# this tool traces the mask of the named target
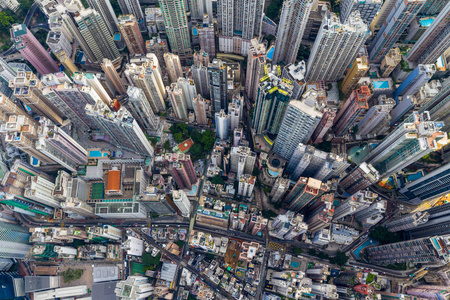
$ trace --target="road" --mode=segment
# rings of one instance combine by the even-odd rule
[[[233,300],[233,299],[224,288],[218,286],[213,283],[205,274],[201,273],[192,266],[187,264],[186,262],[179,257],[174,255],[155,242],[154,240],[144,233],[142,233],[132,228],[133,231],[140,236],[146,241],[153,246],[157,248],[168,257],[179,265],[187,269],[191,272],[195,274],[205,282],[216,292],[220,294],[228,299]]]

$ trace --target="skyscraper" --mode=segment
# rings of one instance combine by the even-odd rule
[[[193,101],[194,99],[197,95],[196,87],[194,82],[192,79],[188,79],[183,77],[179,77],[177,81],[177,85],[183,92],[187,108],[188,109],[193,111],[194,107]]]
[[[362,1],[356,0],[342,0],[340,3],[340,18],[342,23],[344,23],[352,12],[359,11],[361,17],[365,22],[365,23],[370,25],[376,15],[383,4],[383,0],[366,0]]]
[[[87,105],[86,110],[91,119],[91,122],[95,123],[98,128],[109,137],[110,142],[120,148],[143,155],[153,157],[154,153],[154,150],[141,128],[139,126],[137,122],[127,110],[125,107],[121,107],[118,111],[113,111],[106,106],[103,102],[97,101],[96,105]]]
[[[188,115],[186,103],[185,98],[185,96],[183,92],[178,86],[176,82],[167,87],[166,88],[169,100],[172,106],[173,110],[175,114],[175,117],[181,120],[186,121],[188,120]]]
[[[191,67],[192,75],[197,91],[203,98],[209,99],[210,95],[209,77],[208,73],[208,69],[206,66],[202,65],[195,65]]]
[[[357,167],[351,171],[339,182],[339,186],[341,186],[347,192],[352,195],[356,193],[361,190],[365,189],[373,184],[379,180],[380,176],[377,170],[371,165],[364,162]]]
[[[309,81],[323,80],[332,81],[337,81],[344,73],[346,69],[355,59],[361,48],[366,40],[368,33],[368,28],[357,12],[352,13],[349,17],[347,23],[342,24],[334,13],[328,12],[325,15],[320,29],[311,51],[311,54],[308,60],[306,79]]]
[[[127,92],[129,97],[128,102],[124,105],[133,116],[141,127],[146,131],[150,130],[154,130],[158,129],[159,121],[154,114],[149,102],[144,93],[140,88],[133,86],[129,86]]]
[[[192,185],[196,183],[197,181],[196,173],[190,157],[189,155],[183,154],[170,153],[166,153],[166,154],[162,156],[162,159],[168,167],[179,189],[187,189],[192,190]]]
[[[51,57],[50,55],[39,42],[33,34],[24,24],[14,24],[10,30],[11,35],[11,39],[13,40],[15,47],[24,57],[28,61],[33,65],[40,74],[44,75],[50,73],[54,73],[60,71],[55,61]]]
[[[346,96],[350,94],[356,86],[358,82],[362,77],[366,75],[366,74],[369,69],[369,62],[367,56],[364,55],[364,56],[356,58],[354,62],[352,64],[350,69],[348,70],[346,75],[341,85],[342,92],[346,95]]]
[[[290,180],[280,177],[278,178],[277,178],[272,188],[270,195],[269,194],[272,203],[277,202],[281,199],[282,199],[284,195],[289,189],[290,184]]]
[[[48,34],[46,42],[49,47],[54,53],[60,51],[58,50],[62,50],[67,53],[70,57],[72,54],[72,45],[65,35],[60,31],[50,31]]]
[[[310,177],[318,180],[325,181],[334,176],[340,175],[350,165],[344,158],[333,153],[328,153],[314,148],[313,146],[300,143],[297,147],[292,155],[286,168],[287,173],[291,174],[290,179],[296,181],[301,177]]]
[[[396,232],[404,230],[408,230],[416,227],[419,225],[424,224],[428,222],[429,213],[427,212],[423,212],[419,211],[419,212],[412,213],[394,218],[388,221],[385,225],[389,232]]]
[[[374,32],[378,32],[387,19],[388,16],[391,11],[398,0],[386,0],[381,7],[380,10],[373,20],[370,25],[370,31]]]
[[[130,14],[134,15],[137,21],[140,22],[145,19],[144,18],[144,17],[139,0],[118,0],[118,3],[123,14],[127,15]]]
[[[349,129],[353,127],[358,119],[362,114],[368,110],[369,106],[368,101],[372,95],[368,86],[363,86],[359,89],[353,91],[339,111],[335,119],[335,123],[333,129],[337,136],[341,136],[348,133]]]
[[[259,80],[263,75],[264,66],[266,65],[266,48],[264,44],[258,43],[258,39],[252,39],[250,42],[247,64],[247,69],[245,86],[245,90],[247,94],[248,98],[252,100],[256,98]]]
[[[75,173],[78,167],[78,166],[87,164],[87,150],[60,128],[56,127],[52,122],[45,121],[41,121],[41,130],[39,130],[39,139],[36,143],[36,149],[38,150],[65,168]]]
[[[213,17],[213,8],[212,1],[210,0],[189,0],[189,6],[191,14],[191,18],[193,19],[202,20],[206,14],[207,14],[211,21]]]
[[[448,193],[450,189],[450,185],[448,184],[448,180],[450,180],[450,164],[445,164],[422,177],[416,180],[407,183],[400,191],[407,199],[410,203],[419,204],[424,201],[433,199],[438,197],[443,196]]]
[[[436,1],[433,5],[442,7],[435,11],[439,12],[439,14],[425,32],[408,52],[406,56],[406,60],[416,63],[425,64],[434,64],[440,56],[450,47],[450,3],[445,1]],[[428,1],[422,8],[423,11],[431,1]]]
[[[169,0],[160,0],[159,3],[162,11],[164,22],[172,53],[178,55],[183,62],[188,63],[192,58],[192,54],[188,24],[186,14],[185,5],[185,1]]]
[[[428,15],[426,16],[432,15],[436,15],[443,11],[445,6],[449,3],[447,1],[433,0],[426,0],[426,2],[422,7],[419,13],[421,15]]]
[[[397,263],[410,263],[417,264],[419,263],[423,266],[434,267],[438,267],[446,265],[450,261],[448,245],[448,239],[442,236],[432,236],[430,237],[422,238],[401,242],[379,246],[371,247],[366,250],[370,261],[375,264],[380,265],[387,265]]]
[[[173,200],[174,204],[179,208],[183,217],[189,217],[192,209],[191,203],[190,202],[186,195],[186,193],[182,190],[175,190],[172,192]]]
[[[436,71],[436,66],[433,64],[423,65],[419,64],[408,76],[400,85],[394,92],[394,100],[395,98],[398,104],[398,96],[404,96],[415,95],[419,91],[421,87],[431,79]]]
[[[208,74],[210,94],[210,99],[213,112],[219,112],[222,108],[224,111],[227,107],[227,64],[223,61],[219,59],[214,59],[212,63],[209,64],[208,69]]]
[[[203,125],[207,124],[206,105],[205,99],[204,99],[199,93],[195,99],[194,97],[193,103],[194,113],[195,111],[196,122],[201,125]]]
[[[277,134],[284,116],[286,109],[291,98],[293,86],[285,80],[284,82],[280,77],[276,75],[276,68],[274,65],[273,70],[268,71],[268,74],[259,80],[258,88],[256,101],[253,120],[252,118],[252,127],[255,131],[256,134],[260,134],[264,132],[268,132],[272,134]]]
[[[385,95],[381,95],[377,100],[376,105],[372,106],[367,112],[361,120],[357,123],[358,127],[358,131],[357,134],[361,136],[365,136],[375,130],[380,124],[384,122],[389,115],[389,114],[392,109],[396,104],[394,100],[390,98],[386,98]],[[377,132],[373,133],[377,135]]]
[[[335,220],[341,219],[349,215],[353,215],[357,213],[365,210],[373,203],[377,200],[378,194],[373,193],[369,191],[365,191],[361,190],[349,197],[345,200],[340,202],[340,203],[336,208],[334,212],[334,216]]]
[[[310,88],[302,97],[302,101],[294,100],[290,101],[285,113],[276,139],[274,144],[273,151],[286,159],[291,159],[292,155],[299,143],[307,143],[322,118],[322,114],[319,108],[320,106],[317,100],[318,92]]]
[[[220,111],[215,113],[216,134],[216,136],[223,140],[228,139],[229,127],[229,120],[228,116],[222,108]]]
[[[219,0],[217,4],[217,12],[219,27],[222,31],[222,36],[232,37],[236,35],[240,36],[245,40],[249,40],[260,35],[264,8],[264,1],[260,0]]]
[[[163,111],[166,109],[164,98],[166,97],[166,91],[162,79],[158,62],[156,56],[152,53],[147,54],[146,62],[140,66],[133,64],[129,64],[126,66],[125,75],[130,83],[143,90],[144,93],[151,106],[153,111],[156,113]]]
[[[364,161],[372,164],[379,172],[382,177],[389,175],[402,169],[438,148],[438,143],[440,139],[446,139],[446,134],[440,130],[443,126],[442,122],[429,121],[430,117],[429,112],[420,113],[414,111],[413,116],[414,120],[413,123],[406,122],[401,124],[392,132],[365,157]]]
[[[168,71],[170,80],[173,84],[175,82],[179,79],[177,78],[183,77],[183,71],[181,66],[180,57],[177,55],[170,53],[165,53],[164,55],[164,59],[166,67]]]
[[[6,81],[7,82],[14,79],[17,75],[17,72],[2,58],[0,58],[0,77]]]
[[[126,44],[128,49],[131,56],[137,55],[141,55],[145,54],[146,50],[145,43],[141,33],[138,26],[138,22],[135,16],[131,14],[123,15],[119,16],[119,29],[122,36]]]
[[[112,60],[114,60],[120,56],[119,52],[113,40],[111,33],[107,29],[105,22],[97,11],[91,9],[81,10],[75,18],[80,32],[87,44],[89,48],[93,53],[97,62],[102,62],[104,57]],[[110,0],[101,1],[108,4]],[[89,0],[91,1],[100,2],[97,0]]]
[[[54,53],[58,59],[64,67],[64,71],[65,70],[71,75],[74,73],[79,71],[77,67],[70,57],[68,56],[67,55],[64,50],[60,50]]]
[[[110,2],[110,0],[87,0],[89,7],[94,10],[97,11],[104,21],[104,25],[105,25],[109,32],[109,35],[112,36],[119,31],[118,28],[118,21],[115,13]]]
[[[234,132],[235,129],[239,128],[240,121],[242,118],[242,117],[240,113],[241,108],[238,106],[240,105],[235,102],[231,102],[228,106],[228,116],[229,120],[230,132]]]
[[[17,225],[8,223],[0,222],[0,258],[8,258],[25,259],[31,247],[29,241],[30,235],[28,229],[24,227]]]
[[[250,148],[242,146],[237,147],[232,147],[230,155],[230,168],[231,172],[235,172],[237,174],[237,178],[244,174],[252,174],[256,160],[256,153],[252,152]]]
[[[300,177],[297,182],[286,197],[285,200],[288,205],[289,210],[297,212],[303,208],[314,199],[320,196],[329,191],[329,186],[321,181],[312,178]]]
[[[326,108],[322,110],[323,114],[323,115],[321,120],[313,133],[311,137],[311,142],[315,144],[318,143],[322,142],[323,138],[333,124],[336,116],[337,110],[336,108]]]
[[[400,62],[402,58],[401,53],[399,48],[398,47],[396,48],[390,49],[383,59],[380,67],[381,77],[388,77]]]
[[[312,4],[312,0],[288,0],[283,2],[283,5],[280,18],[280,22],[278,26],[277,36],[273,58],[273,62],[276,63],[283,61],[286,65],[295,63],[298,51],[308,19]]]
[[[63,119],[63,115],[56,106],[55,106],[44,96],[42,92],[43,84],[37,77],[37,76],[30,71],[27,72],[23,71],[19,71],[17,75],[14,79],[10,81],[9,86],[14,92],[14,96],[18,98],[34,112],[40,116],[44,116],[52,120],[55,124],[60,125],[64,123]]]
[[[216,37],[215,31],[214,24],[209,22],[209,18],[208,16],[204,16],[204,20],[202,25],[201,26],[198,30],[200,48],[204,50],[211,57],[215,57],[216,53],[216,47],[215,43]]]
[[[426,0],[407,0],[405,1],[397,1],[386,19],[386,23],[382,26],[375,39],[371,44],[369,58],[371,63],[380,63],[384,57],[399,39],[401,35],[415,17]]]
[[[116,70],[116,69],[110,59],[104,58],[101,66],[103,71],[104,71],[107,78],[112,84],[113,85],[115,90],[118,95],[122,95],[126,94],[126,88],[122,80],[122,79]]]

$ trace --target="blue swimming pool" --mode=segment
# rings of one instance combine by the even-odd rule
[[[192,34],[195,36],[199,35],[198,34],[198,32],[197,28],[194,27],[192,30]]]
[[[197,193],[197,189],[198,189],[197,185],[193,185],[192,189],[193,190],[189,191],[189,195],[195,195]]]
[[[89,153],[89,157],[92,158],[98,158],[105,157],[107,156],[107,152],[103,153],[101,151],[97,150],[90,150]]]
[[[387,81],[373,81],[373,87],[376,89],[382,89],[389,88],[389,82]]]
[[[421,19],[420,22],[421,26],[426,27],[430,26],[433,23],[434,19],[435,18],[423,18],[425,19]]]
[[[407,175],[407,180],[409,181],[413,181],[419,179],[424,176],[424,175],[423,171],[419,171],[414,174],[411,174]]]
[[[370,239],[368,240],[354,251],[353,253],[355,254],[358,259],[361,259],[360,254],[361,251],[365,248],[369,246],[377,245],[378,243],[379,242],[373,239]]]
[[[269,50],[266,56],[268,56],[266,57],[272,60],[273,59],[274,47],[272,46]]]

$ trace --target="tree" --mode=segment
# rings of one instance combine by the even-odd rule
[[[84,272],[82,269],[74,269],[68,268],[67,270],[62,273],[63,277],[64,283],[69,283],[76,280],[80,279]]]
[[[174,139],[177,143],[180,143],[184,141],[183,137],[181,132],[178,132],[173,135]]]
[[[154,257],[149,253],[145,252],[143,252],[142,257],[142,265],[143,263],[146,267],[155,266],[159,264],[161,257],[161,253],[160,253]]]
[[[322,151],[330,153],[332,149],[332,143],[329,141],[324,141],[320,143],[315,145],[315,148],[319,150],[323,150]]]
[[[273,218],[275,218],[277,215],[277,213],[272,210],[263,210],[262,213],[263,217],[268,219]]]
[[[316,256],[317,254],[315,250],[316,249],[309,249],[308,252],[309,255]]]
[[[282,4],[283,3],[282,0],[273,0],[267,9],[267,17],[273,20],[277,19],[279,16],[281,10]]]
[[[203,153],[203,148],[200,144],[196,143],[190,148],[190,152],[192,156],[194,159],[198,159],[202,157]]]
[[[293,247],[293,253],[297,255],[301,254],[303,251],[303,249],[298,247]]]
[[[347,262],[349,259],[349,258],[345,253],[341,252],[338,251],[335,257],[330,258],[330,262],[336,264],[340,266],[344,266]]]
[[[9,28],[10,24],[15,21],[13,17],[8,15],[5,11],[1,11],[3,12],[0,12],[0,28],[5,28],[5,29]]]
[[[25,11],[28,11],[33,3],[33,1],[31,0],[18,0],[19,4],[20,4],[20,8]]]
[[[275,36],[271,34],[267,36],[264,38],[268,41],[268,45],[272,44],[271,43],[275,38]]]
[[[110,0],[110,2],[115,14],[117,15],[121,15],[122,13],[121,9],[117,0]]]
[[[210,130],[205,130],[202,135],[201,142],[205,151],[210,151],[212,148],[215,142],[215,138],[214,133]]]
[[[170,150],[171,148],[170,141],[168,140],[166,140],[164,144],[164,148],[167,150]]]
[[[370,231],[369,236],[369,237],[374,239],[378,241],[382,244],[387,244],[394,243],[402,241],[402,238],[396,233],[392,233],[388,231],[385,227],[379,226]]]
[[[307,45],[300,44],[300,46],[297,55],[297,60],[307,60],[309,58],[310,54],[310,47],[311,46]]]
[[[219,184],[224,185],[225,183],[224,178],[223,180],[222,176],[218,175],[216,175],[211,179],[211,183],[215,184]]]

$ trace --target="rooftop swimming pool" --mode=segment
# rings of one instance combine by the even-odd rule
[[[272,45],[267,53],[266,57],[267,55],[267,59],[268,58],[272,60],[273,58],[274,48]]]
[[[198,32],[197,28],[194,27],[192,30],[192,34],[195,36],[199,35],[198,34]]]
[[[198,189],[197,185],[193,185],[192,189],[193,190],[189,191],[189,195],[195,195],[197,193],[197,189]]]
[[[105,152],[103,154],[101,151],[97,150],[89,150],[89,155],[87,155],[91,158],[98,158],[105,157],[109,154]]]
[[[375,89],[382,89],[389,88],[389,82],[387,81],[373,81],[373,85]]]
[[[421,26],[427,27],[431,25],[433,23],[434,19],[435,18],[424,18],[426,19],[421,19],[420,22]]]
[[[419,171],[414,174],[411,174],[407,175],[407,180],[408,182],[416,180],[422,178],[424,175],[423,171]]]

